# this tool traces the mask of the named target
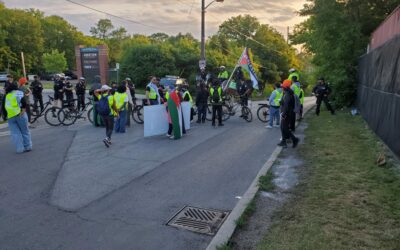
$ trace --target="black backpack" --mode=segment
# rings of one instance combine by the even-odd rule
[[[104,95],[106,96],[101,96],[100,100],[96,103],[96,110],[100,115],[105,116],[110,115],[111,111],[108,100],[109,95]]]
[[[213,91],[214,89],[212,97],[213,102],[220,102],[220,97],[218,91],[218,87],[213,87]]]

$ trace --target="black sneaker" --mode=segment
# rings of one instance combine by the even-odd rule
[[[284,148],[287,148],[287,146],[286,142],[282,140],[281,142],[276,145],[280,146]]]
[[[300,139],[295,137],[293,140],[293,144],[292,147],[295,148],[298,144],[300,140]]]
[[[107,138],[103,139],[103,142],[108,149],[109,147],[110,146]]]
[[[196,123],[200,124],[202,122],[199,120],[197,120]]]
[[[202,123],[205,123],[205,120],[202,120]]]
[[[224,126],[224,124],[220,123],[222,124],[217,125],[220,126]]]

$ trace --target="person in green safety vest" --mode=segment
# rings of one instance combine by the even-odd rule
[[[95,98],[99,99],[97,100],[99,101],[95,104],[98,106],[95,107],[100,115],[101,115],[106,131],[106,138],[102,140],[106,147],[110,147],[111,143],[112,145],[111,138],[114,127],[114,117],[118,115],[118,111],[116,107],[116,103],[113,95],[110,94],[111,89],[112,88],[106,85],[104,85],[99,89],[94,91]],[[106,101],[108,105],[108,109],[107,106],[104,106]],[[103,112],[107,111],[108,113],[107,114],[103,113]]]
[[[23,92],[18,90],[18,85],[12,83],[7,86],[6,90],[6,94],[3,108],[3,111],[6,115],[8,122],[12,142],[15,144],[17,153],[28,152],[32,150],[32,143],[31,136],[28,125],[28,118],[26,112],[27,103]]]
[[[298,81],[299,79],[300,81],[300,76],[298,71],[294,68],[291,68],[289,71],[289,75],[288,80],[291,80],[293,83],[293,77],[296,76]]]
[[[300,105],[301,103],[300,109],[299,120],[301,120],[303,115],[303,111],[304,99],[304,94],[305,96],[304,91],[301,87],[300,92],[300,97],[299,95],[300,101]]]
[[[115,121],[115,132],[118,133],[125,133],[126,131],[126,127],[127,121],[126,123],[127,118],[128,102],[128,96],[127,91],[130,91],[129,90],[126,86],[126,84],[122,83],[117,88],[117,90],[114,95],[115,105],[116,103],[116,108],[118,111],[119,115]]]
[[[283,91],[280,83],[275,83],[274,88],[274,90],[269,98],[269,103],[270,107],[269,112],[270,116],[269,123],[270,124],[265,127],[270,129],[274,127],[273,126],[274,119],[276,124],[275,127],[280,127],[280,103],[283,95]]]
[[[218,116],[218,122],[219,122],[218,126],[224,126],[224,124],[222,122],[222,105],[223,101],[222,96],[222,89],[220,85],[218,80],[214,81],[211,88],[210,89],[210,97],[212,105],[212,126],[215,126],[216,113]]]
[[[158,88],[157,83],[158,85],[158,81],[157,77],[153,76],[151,79],[151,81],[146,87],[146,93],[147,105],[156,105],[161,104],[161,102]]]
[[[190,121],[194,120],[193,119],[194,114],[193,101],[192,97],[189,91],[188,90],[188,86],[186,85],[184,85],[182,86],[182,90],[183,94],[182,95],[183,101],[189,102],[190,104],[191,112],[190,117]]]
[[[222,83],[227,80],[228,80],[229,76],[229,74],[225,67],[226,66],[220,66],[219,70],[218,79],[220,82],[221,83]]]

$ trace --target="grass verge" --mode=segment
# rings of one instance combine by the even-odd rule
[[[260,192],[261,191],[270,192],[274,190],[275,188],[275,186],[273,182],[274,176],[274,175],[272,172],[272,170],[269,170],[267,174],[259,178],[259,184],[258,184]]]
[[[237,228],[243,228],[246,224],[248,220],[249,217],[255,212],[256,206],[255,200],[254,197],[252,201],[248,203],[246,208],[240,217],[235,221]]]
[[[307,118],[309,126],[306,132],[306,138],[305,145],[299,148],[299,154],[303,157],[309,174],[306,181],[299,187],[297,199],[286,204],[276,218],[278,218],[257,247],[260,249],[398,249],[400,245],[400,177],[396,168],[392,166],[378,167],[375,163],[379,153],[383,150],[374,134],[367,127],[361,117],[352,117],[346,112],[338,112],[336,116],[332,116],[325,112],[318,117],[314,116]]]

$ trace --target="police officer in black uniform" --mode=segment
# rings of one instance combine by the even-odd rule
[[[73,96],[74,98],[73,93],[73,84],[67,79],[64,80],[65,90],[66,100],[69,107],[71,107],[74,105]]]
[[[85,98],[86,86],[86,82],[84,77],[80,77],[80,81],[76,84],[75,89],[77,97],[77,106],[78,110],[82,110],[83,111],[85,107]]]
[[[43,111],[44,107],[43,102],[43,98],[42,94],[43,88],[42,83],[38,80],[38,76],[35,75],[34,77],[34,81],[30,84],[30,87],[32,91],[34,102],[34,111],[38,112],[38,102],[40,105],[41,112]]]
[[[316,115],[319,115],[320,113],[320,108],[322,101],[324,102],[327,108],[331,113],[333,115],[336,113],[330,104],[330,103],[328,98],[331,92],[331,91],[330,87],[326,84],[324,78],[322,77],[321,76],[318,80],[318,84],[314,87],[312,92],[314,93],[317,99],[316,103],[317,105],[316,111]]]
[[[59,108],[63,107],[64,94],[65,88],[64,81],[64,77],[57,76],[55,80],[54,89],[54,97],[56,104],[56,106],[61,107]]]

